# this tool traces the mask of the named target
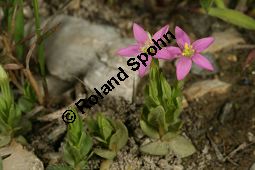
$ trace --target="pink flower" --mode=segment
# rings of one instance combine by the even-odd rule
[[[154,45],[152,40],[153,39],[156,40],[157,40],[162,37],[162,36],[168,32],[168,25],[167,25],[163,27],[152,36],[152,39],[149,35],[142,27],[135,23],[133,25],[133,31],[134,37],[136,41],[136,44],[128,46],[129,47],[119,49],[117,53],[118,55],[126,57],[130,57],[139,55],[141,53],[147,53],[147,50],[149,47]],[[152,55],[148,55],[148,59],[146,62],[147,67],[146,65],[145,67],[139,59],[140,66],[138,72],[139,72],[139,76],[142,77],[145,75],[149,68],[152,59]]]
[[[201,52],[207,48],[212,44],[214,40],[213,37],[208,37],[197,40],[191,44],[190,39],[186,33],[180,28],[176,25],[175,32],[176,41],[179,47],[167,47],[158,52],[157,57],[163,59],[172,59],[177,58],[176,69],[177,79],[180,80],[184,79],[186,76],[190,71],[193,62],[200,67],[206,69],[210,71],[213,71],[213,67],[206,57],[203,56],[199,53]]]

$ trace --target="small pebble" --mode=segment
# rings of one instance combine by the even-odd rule
[[[24,6],[23,11],[24,16],[27,18],[32,18],[33,17],[33,13],[30,7],[31,6]]]
[[[253,133],[249,132],[247,134],[248,141],[251,142],[255,142],[255,137]]]
[[[234,55],[230,55],[226,57],[228,58],[227,59],[232,62],[237,62],[237,57]]]

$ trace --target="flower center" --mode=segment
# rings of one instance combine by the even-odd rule
[[[182,52],[182,55],[186,57],[190,57],[194,55],[193,54],[195,53],[195,51],[192,46],[193,45],[187,45],[189,44],[185,43],[184,48]]]
[[[146,53],[147,53],[147,49],[152,45],[153,45],[153,43],[151,39],[148,39],[145,43],[140,49],[141,52]]]

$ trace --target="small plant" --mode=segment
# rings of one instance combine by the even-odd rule
[[[16,55],[19,60],[25,59],[23,58],[24,50],[24,45],[20,43],[23,40],[24,36],[24,24],[23,5],[23,0],[15,0],[11,1],[7,0],[3,0],[3,4],[8,7],[4,8],[4,14],[3,25],[10,36],[14,41],[16,43],[15,48]]]
[[[102,157],[108,160],[113,160],[116,156],[118,151],[125,146],[128,140],[128,131],[124,124],[120,121],[107,118],[100,113],[98,114],[97,114],[96,118],[90,117],[86,118],[86,122],[88,126],[88,130],[101,145],[101,148],[97,148],[93,149],[94,153],[101,157]],[[109,165],[110,164],[106,165],[108,163],[103,162],[101,165],[101,170],[104,165],[102,164],[105,164],[105,166],[109,166]]]
[[[72,111],[76,114],[76,119],[73,123],[69,123],[67,129],[67,134],[65,140],[65,142],[63,148],[63,160],[64,160],[66,164],[62,165],[58,165],[50,166],[46,169],[51,170],[83,170],[88,169],[87,164],[88,159],[92,156],[92,153],[90,152],[92,148],[93,143],[92,142],[92,138],[86,133],[84,129],[84,125],[82,120],[75,110]]]
[[[0,99],[0,146],[3,146],[7,144],[11,141],[11,138],[16,136],[19,132],[23,132],[29,128],[30,126],[29,122],[26,120],[23,121],[21,110],[18,105],[17,106],[14,100],[14,97],[10,88],[9,79],[6,72],[5,71],[1,65],[0,66],[0,89],[1,87]]]
[[[149,83],[146,87],[145,92],[145,101],[140,120],[140,125],[144,133],[150,137],[157,140],[142,146],[141,146],[140,150],[146,153],[156,155],[166,155],[171,150],[180,157],[185,157],[194,153],[195,149],[191,142],[179,134],[182,123],[179,117],[182,110],[182,92],[183,80],[190,71],[193,62],[200,67],[207,70],[212,71],[213,67],[206,57],[202,56],[200,53],[213,43],[214,39],[210,37],[203,38],[191,43],[190,39],[186,33],[176,25],[174,37],[168,29],[168,25],[162,28],[151,37],[142,27],[134,23],[133,27],[133,31],[137,44],[129,46],[118,50],[118,55],[128,57],[136,55],[139,60],[143,64],[138,65],[138,71],[141,78],[150,70]],[[177,83],[171,87],[159,69],[158,59],[169,60],[177,59],[176,66]],[[161,38],[165,37],[169,33],[174,40],[175,38],[179,47],[170,46],[166,47],[167,45]],[[146,60],[140,58],[142,54],[145,56]],[[161,43],[161,47],[158,43],[159,40]],[[152,48],[154,52],[149,51]]]
[[[16,64],[23,68],[21,74],[24,74],[27,79],[26,83],[29,82],[33,89],[36,93],[38,102],[43,105],[43,98],[40,91],[38,90],[38,86],[29,68],[29,63],[28,56],[32,55],[34,49],[33,46],[37,47],[37,60],[39,64],[39,70],[43,80],[43,86],[45,99],[48,94],[47,84],[45,76],[46,76],[46,68],[44,50],[44,45],[43,43],[44,39],[48,37],[51,33],[47,32],[42,32],[40,25],[39,8],[38,4],[38,0],[33,0],[34,14],[35,21],[36,39],[30,49],[26,49],[25,41],[31,38],[30,36],[24,37],[24,27],[23,4],[24,6],[23,0],[12,0],[14,1],[6,0],[2,0],[4,15],[3,16],[2,27],[1,27],[3,39],[4,48],[7,49],[3,54],[4,59],[2,63],[11,62],[8,64]],[[19,77],[14,77],[18,80],[20,80]],[[29,51],[27,55],[24,52]],[[24,84],[22,81],[22,85],[26,88]],[[26,63],[26,65],[23,64]]]
[[[145,101],[141,116],[140,125],[144,133],[151,138],[158,139],[154,142],[141,146],[140,150],[143,152],[155,155],[164,155],[168,154],[170,150],[174,151],[177,155],[181,157],[185,157],[190,155],[195,152],[194,146],[186,139],[180,135],[179,136],[179,131],[182,125],[182,123],[179,117],[182,110],[182,97],[181,93],[182,87],[182,82],[178,82],[178,84],[171,88],[167,81],[159,70],[158,61],[155,59],[153,59],[150,72],[149,79],[149,83],[146,87],[145,92]]]

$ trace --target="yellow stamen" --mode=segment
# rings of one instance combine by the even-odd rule
[[[182,52],[182,55],[186,57],[190,57],[193,56],[193,55],[195,51],[192,46],[193,45],[188,45],[188,43],[185,43],[184,46],[184,48]]]
[[[147,49],[152,45],[153,45],[153,43],[151,39],[149,39],[145,42],[144,46],[140,48],[140,51],[144,53],[147,53]]]

